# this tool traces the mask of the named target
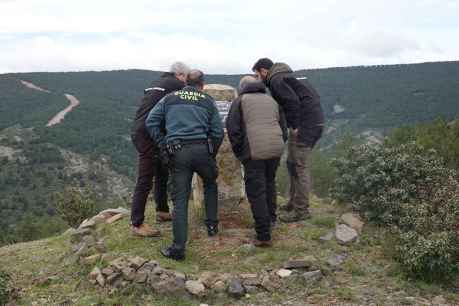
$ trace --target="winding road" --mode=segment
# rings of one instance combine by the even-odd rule
[[[39,91],[43,92],[50,93],[50,91],[42,88],[30,82],[22,80],[20,80],[21,83],[28,88]]]
[[[57,124],[58,124],[64,120],[65,115],[72,111],[73,109],[74,108],[80,104],[80,101],[74,96],[69,94],[65,94],[65,96],[69,102],[70,103],[68,107],[56,114],[46,125],[47,127],[51,127]],[[21,83],[28,88],[39,91],[49,93],[51,93],[51,91],[42,88],[30,82],[22,80],[20,80]]]
[[[72,95],[68,94],[65,94],[65,96],[69,101],[70,103],[68,107],[58,113],[48,122],[46,126],[49,127],[53,126],[60,123],[64,119],[65,115],[72,111],[73,109],[74,108],[80,104],[80,102],[77,98]]]

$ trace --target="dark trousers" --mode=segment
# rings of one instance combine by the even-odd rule
[[[153,147],[152,148],[142,153],[138,153],[138,172],[136,184],[132,202],[131,213],[131,223],[135,226],[140,226],[144,221],[145,208],[148,196],[153,186],[153,179],[155,188],[154,193],[154,197],[156,205],[156,211],[169,212],[168,202],[167,187],[168,179],[169,175],[168,168],[161,163],[158,157],[155,153]]]
[[[249,160],[243,163],[244,167],[244,176],[246,193],[251,206],[253,217],[255,221],[255,228],[257,235],[257,239],[261,241],[266,241],[271,239],[271,222],[275,222],[277,217],[276,213],[277,207],[277,200],[275,178],[280,159],[276,157],[275,159],[263,160]]]
[[[174,204],[173,223],[174,248],[184,250],[186,245],[188,234],[188,203],[191,192],[192,178],[195,171],[203,180],[206,217],[206,225],[218,225],[218,189],[216,181],[218,175],[218,171],[215,159],[209,154],[207,144],[194,144],[192,145],[184,145],[180,151],[175,153],[171,160],[172,198]]]

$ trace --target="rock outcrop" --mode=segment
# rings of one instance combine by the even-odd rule
[[[217,159],[217,164],[219,168],[219,176],[217,180],[219,188],[219,203],[223,208],[230,203],[232,204],[240,202],[244,197],[244,192],[242,176],[241,164],[233,154],[229,140],[225,132],[225,137],[218,154]],[[232,86],[217,84],[209,84],[205,86],[204,91],[214,98],[221,109],[222,108],[229,109],[229,106],[236,97],[236,91]],[[203,189],[201,180],[195,177],[193,184],[193,197],[196,203],[202,203],[203,199]],[[225,110],[221,111],[222,120],[225,120]],[[222,107],[228,103],[228,107]]]

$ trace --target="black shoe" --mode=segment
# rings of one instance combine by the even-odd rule
[[[207,229],[208,235],[209,237],[213,237],[217,235],[218,233],[218,225],[207,225]]]
[[[162,248],[160,251],[160,252],[164,257],[172,259],[177,261],[181,261],[185,259],[185,254],[184,250],[179,250],[171,246],[170,247]]]
[[[288,203],[287,204],[282,206],[279,208],[280,210],[285,212],[289,212],[293,211],[294,207],[293,204],[291,204],[290,202]]]
[[[253,241],[253,245],[255,245],[255,247],[264,248],[268,248],[273,246],[272,240],[271,239],[266,241],[263,241],[256,239]]]

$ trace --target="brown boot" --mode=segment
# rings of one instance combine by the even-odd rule
[[[256,247],[265,248],[272,247],[273,245],[272,240],[262,241],[261,241],[257,239],[256,238],[253,242],[253,243],[255,246]]]
[[[165,212],[157,211],[156,214],[156,221],[159,222],[168,222],[172,221],[172,217],[170,213],[169,212]]]
[[[135,226],[131,226],[132,233],[137,236],[142,237],[156,237],[160,236],[160,231],[156,229],[154,229],[150,226],[146,224],[143,224],[137,227]]]

